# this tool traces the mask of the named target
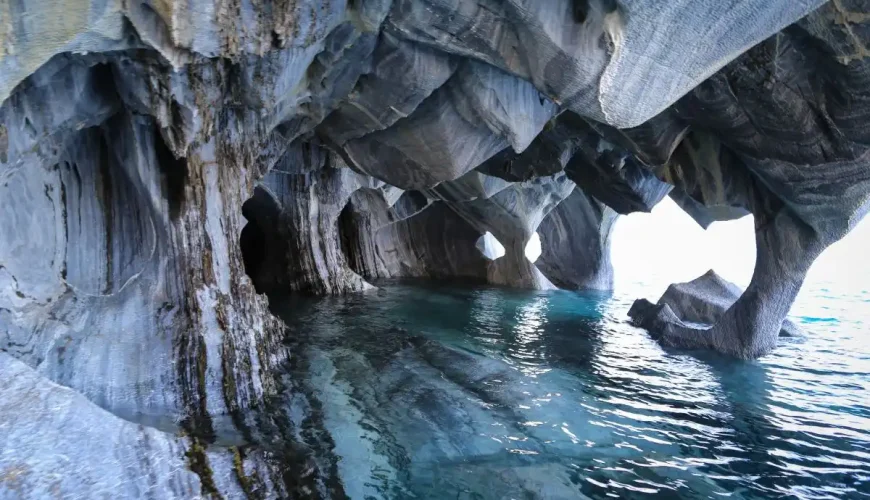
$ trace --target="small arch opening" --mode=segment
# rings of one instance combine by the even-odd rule
[[[480,236],[475,244],[475,246],[487,260],[494,261],[505,255],[505,248],[491,232],[487,231],[486,233]]]
[[[524,251],[525,256],[531,263],[535,263],[542,254],[542,247],[541,240],[539,234],[536,232],[532,234],[532,235],[526,245]]]
[[[280,240],[275,237],[281,215],[281,207],[274,194],[262,185],[256,187],[252,196],[242,205],[242,215],[247,221],[240,233],[238,241],[245,273],[249,276],[258,294],[267,294],[275,291],[285,262],[281,257],[287,253]]]

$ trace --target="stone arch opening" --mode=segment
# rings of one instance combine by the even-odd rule
[[[238,241],[245,272],[251,280],[257,294],[266,294],[276,290],[277,282],[286,271],[282,265],[282,259],[287,256],[281,238],[277,237],[280,219],[281,207],[275,196],[265,186],[257,186],[252,196],[242,205],[242,213],[247,222],[241,230]]]
[[[490,261],[494,261],[504,256],[506,252],[505,248],[497,238],[491,233],[491,232],[487,231],[482,235],[480,237],[475,244],[475,246],[486,259]]]
[[[240,235],[239,241],[245,272],[252,280],[257,293],[263,293],[257,285],[257,278],[260,274],[266,254],[266,235],[262,228],[254,221],[249,221],[243,228]]]
[[[665,198],[649,213],[633,213],[621,218],[612,235],[612,261],[615,272],[615,288],[632,289],[643,283],[645,294],[649,294],[651,298],[658,297],[671,283],[688,282],[712,270],[742,288],[748,284],[755,266],[756,248],[754,221],[751,215],[734,220],[714,222],[705,229],[670,198]]]
[[[524,255],[531,263],[535,263],[540,257],[542,253],[542,245],[540,236],[536,230],[530,237],[524,248]]]
[[[188,174],[187,158],[177,158],[172,152],[160,132],[159,127],[155,120],[153,135],[155,139],[154,144],[154,150],[157,163],[160,170],[168,203],[170,217],[175,220],[180,213],[185,199],[185,186],[187,182]]]
[[[352,195],[340,212],[337,225],[341,252],[351,270],[366,279],[372,278],[366,264],[367,260],[361,245],[361,238],[368,236],[370,239],[375,228],[371,227],[366,218],[361,216],[354,207],[354,199],[367,196],[363,190],[359,190]]]

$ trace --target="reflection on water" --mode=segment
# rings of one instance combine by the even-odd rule
[[[625,320],[629,298],[559,292],[524,292],[501,289],[390,285],[373,294],[283,303],[276,307],[291,325],[288,339],[294,358],[281,411],[290,416],[301,445],[321,473],[310,488],[329,495],[341,491],[353,498],[542,498],[680,496],[689,498],[794,496],[812,498],[870,495],[870,342],[861,337],[867,326],[854,315],[834,324],[804,320],[810,339],[790,342],[759,362],[739,362],[704,353],[667,352]]]

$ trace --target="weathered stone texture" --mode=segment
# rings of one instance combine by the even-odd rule
[[[99,473],[122,476],[143,468],[155,476],[148,485],[131,482],[120,492],[136,496],[142,487],[159,497],[260,492],[263,496],[288,496],[294,488],[329,496],[328,483],[294,483],[271,466],[269,440],[294,441],[292,426],[263,417],[279,385],[274,367],[294,360],[282,343],[284,325],[269,313],[263,292],[331,294],[367,290],[380,278],[466,279],[527,288],[610,288],[609,238],[616,215],[649,210],[668,194],[701,225],[753,214],[759,261],[747,291],[696,284],[708,292],[635,307],[642,323],[667,345],[710,348],[745,359],[771,352],[810,264],[825,248],[847,234],[870,208],[868,14],[866,2],[812,0],[551,0],[328,0],[147,0],[139,3],[116,0],[0,0],[0,371],[17,381],[0,392],[0,406],[30,391],[47,404],[66,405],[63,416],[34,413],[40,432],[53,436],[69,419],[94,418],[119,433],[118,443],[148,438],[136,459],[119,449],[112,460],[59,483],[61,494],[99,496],[106,486]],[[53,486],[33,478],[61,465],[2,454],[0,468],[30,467],[13,493],[39,496]],[[488,231],[503,244],[506,255],[488,261],[474,245]],[[47,443],[17,431],[2,437],[16,449],[44,450]],[[534,264],[524,256],[526,245],[539,237],[542,255]],[[77,456],[85,460],[98,456],[85,445]],[[21,413],[5,413],[8,422],[20,422]]]

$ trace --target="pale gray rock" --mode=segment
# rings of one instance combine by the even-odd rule
[[[440,182],[458,178],[509,145],[516,151],[522,152],[556,111],[556,107],[546,99],[529,83],[489,66],[468,61],[458,68],[455,74],[441,87],[421,103],[411,115],[396,122],[391,127],[345,142],[343,149],[350,164],[359,170],[403,189],[418,189],[432,187]]]
[[[178,436],[124,420],[100,408],[75,391],[51,382],[20,361],[0,351],[0,374],[4,381],[0,390],[0,484],[0,498],[80,498],[86,490],[89,496],[122,496],[132,498],[144,497],[158,490],[164,498],[190,498],[200,492],[200,479],[185,466],[184,454],[189,444]]]
[[[348,141],[343,148],[349,165],[367,174],[403,189],[419,189],[430,188],[443,181],[456,179],[508,145],[504,138],[495,134],[480,120],[474,118],[470,120],[459,110],[457,101],[465,98],[458,95],[458,86],[455,75],[449,81],[421,103],[411,115],[398,121],[390,128],[374,132],[361,138]]]
[[[320,124],[318,131],[339,146],[344,145],[348,140],[360,138],[372,132],[390,127],[397,121],[408,116],[419,106],[421,102],[450,78],[458,65],[458,59],[440,51],[392,36],[387,32],[383,32],[374,52],[371,71],[361,76],[356,85],[337,109]]]
[[[574,190],[574,184],[563,173],[550,177],[544,177],[521,183],[515,183],[491,196],[463,202],[448,202],[449,207],[476,228],[481,235],[490,231],[505,248],[505,256],[488,263],[487,279],[490,283],[523,288],[540,289],[551,289],[555,287],[526,256],[526,248],[544,218],[551,211]]]
[[[629,314],[636,323],[648,327],[655,327],[655,322],[661,319],[659,310],[666,307],[671,312],[663,314],[672,314],[685,324],[707,329],[717,322],[741,295],[742,291],[738,286],[722,278],[712,270],[690,282],[671,284],[655,305],[643,299],[638,300],[632,307]],[[785,319],[779,337],[803,337],[802,331],[794,323]]]
[[[268,345],[279,324],[266,314],[265,303],[254,298],[253,290],[239,272],[240,255],[222,228],[240,227],[240,212],[223,213],[222,208],[240,203],[245,179],[240,175],[234,188],[218,188],[221,182],[212,144],[204,145],[186,160],[173,159],[151,119],[122,113],[99,127],[83,128],[59,153],[58,163],[24,165],[3,171],[3,237],[0,249],[4,287],[0,293],[0,314],[4,327],[3,349],[36,368],[48,379],[75,389],[100,406],[123,418],[170,430],[199,421],[207,435],[230,430],[232,407],[248,405],[266,386],[250,368],[272,363],[256,351],[255,341]],[[222,386],[227,379],[240,386],[229,403],[224,400]],[[237,366],[220,354],[239,346],[234,356],[245,363]],[[199,220],[200,233],[185,231],[193,219]],[[206,378],[201,382],[188,378],[193,372]],[[261,333],[251,338],[251,326]]]
[[[563,289],[609,290],[613,289],[613,270],[610,258],[610,238],[618,217],[616,212],[586,194],[578,187],[554,209],[543,219],[537,230],[540,237],[543,251],[535,266],[554,284]]]
[[[494,134],[504,137],[515,152],[522,153],[542,129],[545,123],[556,114],[557,108],[550,100],[542,96],[531,83],[509,75],[489,65],[470,61],[458,69],[457,84],[466,100],[458,102],[458,109],[466,115],[469,122],[475,118],[484,122]]]
[[[296,485],[287,470],[311,468],[299,451],[301,419],[315,415],[310,409],[278,417],[268,407],[285,381],[275,379],[276,368],[287,360],[282,323],[269,313],[263,292],[341,293],[369,288],[366,280],[411,277],[466,279],[523,287],[607,288],[609,282],[608,235],[616,212],[648,211],[668,193],[701,225],[753,214],[759,261],[747,291],[711,286],[701,300],[662,303],[646,324],[665,344],[709,348],[747,359],[774,349],[784,319],[814,258],[855,226],[870,208],[867,6],[857,1],[681,0],[666,3],[641,0],[464,0],[244,1],[0,0],[0,351],[0,366],[21,381],[1,388],[0,405],[34,395],[71,408],[69,415],[105,423],[122,444],[147,435],[149,441],[98,455],[88,445],[92,430],[41,412],[25,424],[54,438],[56,448],[93,460],[83,465],[53,461],[43,443],[17,429],[8,438],[34,470],[14,486],[39,497],[59,474],[61,493],[88,498],[100,495],[111,477],[119,495],[188,496],[336,496],[343,488],[300,474]],[[505,246],[505,256],[489,262],[474,245],[488,231]],[[537,233],[543,254],[532,264],[523,253]],[[329,450],[328,433],[313,440]],[[274,449],[277,440],[295,451]]]

